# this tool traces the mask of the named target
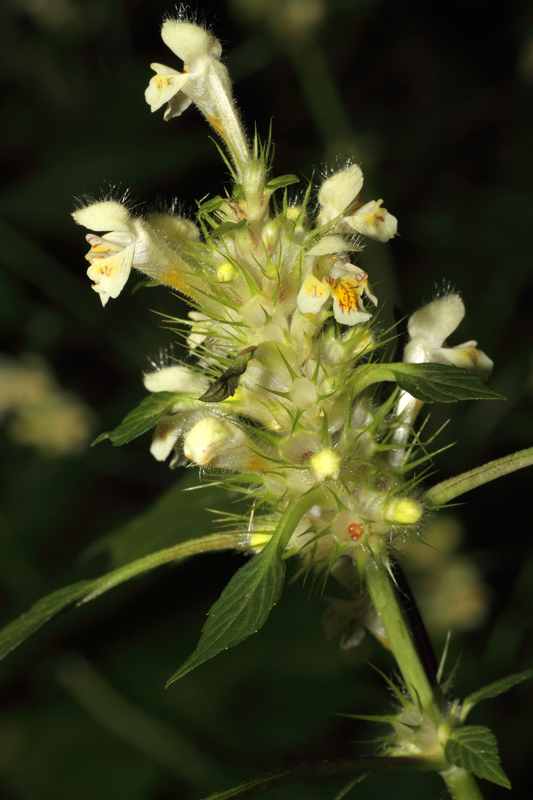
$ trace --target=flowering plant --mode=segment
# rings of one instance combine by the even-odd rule
[[[145,96],[153,112],[165,106],[165,120],[178,116],[194,103],[223,140],[222,156],[233,178],[232,191],[199,203],[195,222],[168,208],[140,217],[126,200],[109,197],[79,206],[72,217],[89,231],[88,275],[104,306],[122,292],[133,270],[188,297],[193,309],[186,318],[168,320],[185,337],[189,354],[186,362],[169,358],[143,378],[149,395],[117,428],[97,438],[121,445],[153,428],[151,451],[156,460],[196,465],[206,472],[205,485],[220,484],[249,501],[244,513],[223,515],[224,530],[151,553],[97,579],[81,581],[50,595],[5,629],[0,638],[0,651],[5,655],[66,605],[89,601],[122,582],[159,565],[208,551],[239,549],[251,558],[237,571],[209,613],[196,649],[168,680],[170,685],[204,662],[259,631],[280,598],[289,559],[320,588],[331,575],[352,594],[348,609],[331,603],[324,622],[325,631],[342,630],[344,645],[355,645],[366,629],[394,654],[401,678],[391,685],[398,706],[394,714],[366,718],[390,725],[378,757],[322,764],[253,781],[212,797],[244,797],[297,778],[341,774],[353,776],[379,769],[434,770],[441,775],[454,798],[480,797],[474,775],[509,787],[499,761],[495,737],[487,727],[464,724],[472,706],[532,676],[527,672],[501,679],[459,702],[444,681],[445,656],[437,668],[426,657],[403,611],[394,552],[406,539],[419,540],[430,513],[478,485],[533,462],[530,449],[423,490],[424,471],[434,454],[417,421],[425,403],[503,398],[485,384],[493,365],[473,340],[453,347],[447,343],[466,313],[460,295],[446,291],[411,315],[402,361],[388,361],[384,346],[396,333],[381,330],[370,275],[356,263],[366,237],[385,243],[397,234],[397,219],[377,200],[362,199],[363,173],[351,160],[326,174],[318,187],[309,184],[295,201],[286,189],[299,181],[295,175],[272,176],[271,141],[249,140],[241,127],[219,41],[206,29],[182,17],[163,22],[162,40],[184,64],[183,72],[157,63]]]

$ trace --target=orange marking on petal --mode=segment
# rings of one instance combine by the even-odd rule
[[[343,313],[358,310],[360,295],[360,287],[358,281],[351,279],[340,279],[332,288],[332,293],[339,304],[340,310]]]

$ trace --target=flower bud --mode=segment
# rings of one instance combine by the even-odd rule
[[[330,448],[319,451],[310,460],[311,465],[315,473],[316,478],[318,482],[322,482],[329,478],[336,480],[340,477],[340,469],[342,461],[342,456],[337,452]]]
[[[421,517],[423,512],[421,505],[411,498],[405,497],[401,498],[394,498],[387,502],[383,509],[383,515],[384,519],[394,524],[405,525],[412,525],[417,523]]]
[[[220,283],[226,283],[234,281],[238,274],[237,271],[234,267],[230,262],[226,261],[219,266],[217,270],[217,281]]]
[[[253,549],[257,552],[260,552],[268,543],[272,539],[272,534],[262,533],[250,533],[248,540],[248,546]]]
[[[184,442],[184,453],[187,458],[200,466],[207,466],[213,459],[218,451],[225,447],[230,443],[235,426],[216,417],[208,416],[200,420],[188,433]]]

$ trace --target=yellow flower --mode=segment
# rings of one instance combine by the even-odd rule
[[[317,314],[329,299],[333,299],[333,310],[335,318],[339,323],[352,326],[359,323],[364,323],[372,316],[364,307],[362,297],[363,293],[377,306],[377,300],[370,290],[367,273],[351,263],[347,254],[340,249],[360,249],[355,245],[351,245],[340,236],[326,236],[308,252],[308,259],[312,257],[311,268],[304,280],[297,298],[298,309],[304,314]]]

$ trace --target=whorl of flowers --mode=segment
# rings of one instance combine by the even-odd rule
[[[199,206],[195,222],[167,212],[140,217],[123,202],[108,199],[78,209],[72,216],[89,230],[88,274],[103,304],[121,293],[133,268],[189,297],[195,310],[190,313],[188,347],[192,357],[185,366],[176,362],[145,375],[145,387],[162,399],[163,412],[156,424],[151,450],[156,460],[187,461],[225,474],[228,485],[256,498],[253,515],[240,521],[246,546],[258,551],[267,543],[283,512],[315,489],[314,502],[301,517],[287,546],[291,552],[302,551],[307,563],[326,568],[341,554],[360,554],[397,534],[416,529],[424,510],[416,494],[417,478],[407,479],[413,424],[422,402],[404,390],[377,394],[368,368],[379,363],[372,313],[378,301],[371,290],[368,273],[355,263],[365,236],[385,243],[396,234],[397,220],[378,201],[361,199],[363,176],[360,167],[350,162],[326,178],[314,193],[311,186],[301,204],[289,204],[285,187],[297,180],[294,176],[271,179],[268,144],[248,143],[234,105],[227,68],[220,62],[221,45],[210,32],[188,21],[166,20],[161,31],[164,42],[184,63],[183,71],[157,64],[145,96],[153,112],[166,104],[165,120],[181,114],[191,103],[197,106],[222,138],[228,150],[234,186],[231,196],[216,196]],[[405,362],[455,364],[487,376],[492,362],[471,343],[450,349],[445,341],[462,319],[465,310],[458,295],[448,293],[411,316]]]

